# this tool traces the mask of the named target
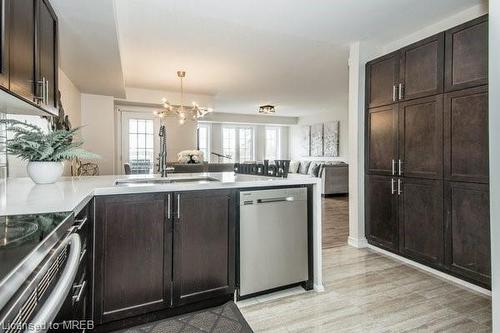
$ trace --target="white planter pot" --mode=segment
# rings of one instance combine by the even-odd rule
[[[59,177],[61,177],[64,171],[64,162],[38,162],[30,161],[27,166],[27,170],[28,174],[35,183],[40,184],[48,184],[55,183]]]

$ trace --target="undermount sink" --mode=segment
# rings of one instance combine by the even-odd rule
[[[218,179],[210,177],[194,177],[190,178],[168,178],[134,179],[120,179],[115,181],[115,185],[118,186],[123,185],[121,186],[141,185],[148,184],[152,185],[157,184],[164,184],[187,183],[199,183],[216,182],[220,181]]]

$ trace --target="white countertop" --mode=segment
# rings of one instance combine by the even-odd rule
[[[235,174],[231,172],[223,173],[208,173],[178,174],[168,175],[169,179],[209,177],[219,181],[205,182],[161,184],[135,184],[131,186],[116,186],[114,181],[122,179],[150,179],[161,178],[157,175],[132,175],[128,176],[122,175],[87,177],[64,177],[54,184],[44,185],[37,185],[29,178],[13,178],[0,181],[0,215],[34,214],[51,212],[72,211],[78,212],[93,196],[119,194],[202,190],[211,189],[262,187],[313,184],[320,185],[320,179],[304,175],[291,174],[286,178],[280,178]]]

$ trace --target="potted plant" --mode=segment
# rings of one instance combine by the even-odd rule
[[[63,174],[64,168],[63,161],[75,158],[94,159],[100,157],[81,148],[83,142],[74,140],[75,135],[81,128],[77,128],[68,130],[64,129],[53,130],[46,133],[38,126],[11,119],[0,119],[0,125],[5,124],[7,132],[14,133],[12,138],[7,141],[7,152],[21,159],[28,161],[27,170],[28,174],[35,183],[40,184],[48,184],[53,183]]]

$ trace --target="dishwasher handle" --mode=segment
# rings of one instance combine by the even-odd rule
[[[260,204],[266,203],[285,202],[290,202],[295,201],[295,198],[292,196],[288,196],[290,197],[281,197],[273,198],[257,199],[257,203]]]

